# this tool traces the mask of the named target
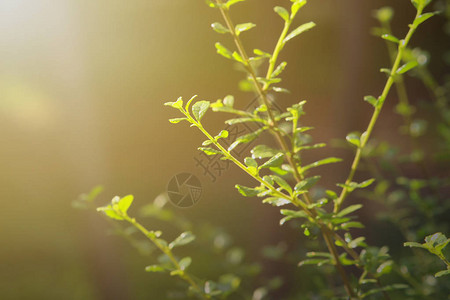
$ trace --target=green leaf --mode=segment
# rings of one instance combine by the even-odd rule
[[[268,203],[274,206],[278,206],[277,207],[285,205],[291,203],[289,200],[283,198],[275,197],[270,197],[263,200],[263,203]]]
[[[237,61],[241,63],[246,64],[242,57],[238,52],[234,51],[232,54],[232,58]]]
[[[251,188],[244,186],[236,184],[235,187],[243,196],[248,197],[253,197],[258,195],[261,191],[261,189],[259,188]]]
[[[184,271],[185,270],[189,267],[192,262],[192,261],[191,257],[186,257],[182,258],[179,262],[180,269]]]
[[[165,272],[165,268],[159,265],[150,265],[145,268],[146,273],[147,272]]]
[[[430,12],[428,13],[422,14],[415,19],[413,23],[414,28],[415,27],[418,27],[419,25],[427,20],[436,14],[438,12]]]
[[[299,262],[298,266],[300,267],[304,265],[317,265],[318,267],[322,266],[326,264],[333,264],[333,260],[329,259],[320,258],[317,258],[313,259],[307,259]]]
[[[380,37],[382,38],[389,41],[393,42],[397,44],[401,41],[400,40],[394,36],[390,34],[384,34]]]
[[[364,188],[368,186],[373,183],[375,179],[370,179],[360,183],[352,182],[348,183],[350,184],[337,184],[338,186],[343,188],[347,188],[349,192],[351,192],[356,189],[359,188]]]
[[[277,7],[274,7],[274,11],[286,22],[288,22],[290,18],[289,12],[284,8],[279,6],[275,6]]]
[[[350,222],[343,223],[340,225],[342,229],[347,230],[351,228],[365,228],[365,227],[362,223],[354,221]]]
[[[380,276],[385,274],[389,274],[392,270],[393,266],[393,261],[391,260],[387,260],[389,261],[386,261],[379,266],[376,271],[377,272],[377,276]]]
[[[191,234],[193,233],[189,231],[185,232],[184,232],[168,245],[169,249],[173,249],[175,247],[182,246],[190,243],[195,240],[195,235]]]
[[[227,107],[232,108],[234,104],[234,96],[230,95],[226,95],[228,96],[225,96],[223,100],[223,104]]]
[[[403,74],[419,65],[418,64],[418,63],[415,59],[414,61],[411,61],[403,65],[399,68],[397,69],[396,74]]]
[[[210,155],[215,155],[219,154],[223,155],[222,151],[211,148],[205,147],[199,147],[198,150],[200,150],[204,152],[205,154]]]
[[[361,144],[360,139],[360,135],[358,133],[354,132],[352,133],[351,133],[346,136],[346,140],[351,144],[357,147],[358,148],[360,148]]]
[[[375,97],[371,96],[366,96],[364,97],[364,101],[365,101],[371,104],[372,106],[377,107],[378,105],[378,101]]]
[[[246,0],[230,0],[224,5],[228,8],[229,8],[233,5],[239,2],[242,2]]]
[[[259,49],[255,49],[254,48],[253,53],[256,55],[268,58],[272,57],[273,56],[269,53],[263,51]]]
[[[394,14],[394,12],[392,8],[390,7],[383,7],[375,11],[375,16],[380,23],[386,23],[391,21]]]
[[[107,205],[109,206],[101,207],[97,208],[97,211],[105,213],[105,215],[109,217],[110,218],[118,220],[124,220],[124,218],[120,215],[113,209],[111,205]]]
[[[255,27],[257,25],[253,23],[243,23],[241,24],[237,24],[235,27],[235,33],[238,37],[239,36],[241,32],[247,31]]]
[[[193,114],[197,121],[200,121],[210,106],[210,102],[208,101],[198,101],[193,105],[192,110]]]
[[[281,188],[285,190],[291,194],[292,194],[292,189],[290,185],[282,178],[278,176],[274,175],[270,175],[270,176],[280,187]]]
[[[254,175],[257,175],[258,173],[258,165],[256,161],[252,158],[250,157],[246,157],[244,160],[245,166],[246,164],[248,171]]]
[[[281,93],[289,93],[291,92],[287,89],[279,87],[272,87],[271,89],[276,92]]]
[[[450,275],[450,269],[446,270],[445,270],[437,272],[434,276],[437,278],[438,277],[440,277],[446,275]]]
[[[293,3],[291,7],[291,12],[292,16],[295,16],[300,8],[301,8],[308,2],[305,0],[299,0],[293,1],[291,0]]]
[[[237,124],[239,123],[252,122],[256,122],[260,123],[264,121],[263,120],[258,118],[248,117],[241,117],[243,118],[238,118],[226,120],[225,123],[229,125]]]
[[[305,179],[296,184],[295,188],[294,189],[297,194],[304,192],[305,192],[308,190],[318,182],[321,177],[322,176],[315,176],[313,177],[305,178]]]
[[[221,130],[219,134],[214,137],[214,138],[216,141],[221,138],[225,138],[225,139],[229,136],[229,132],[226,130]]]
[[[258,168],[264,168],[277,167],[281,166],[284,160],[284,154],[282,153],[278,153],[275,155]]]
[[[345,208],[335,215],[338,217],[342,217],[362,208],[364,206],[361,204],[356,204]]]
[[[290,33],[289,33],[283,41],[285,43],[287,42],[298,35],[304,32],[313,28],[316,24],[314,22],[310,22],[301,25],[295,29]]]
[[[196,98],[197,98],[197,95],[195,95],[191,97],[188,101],[185,106],[185,110],[188,111],[189,111],[189,107],[192,101]]]
[[[179,97],[176,102],[167,102],[163,104],[166,106],[171,106],[171,107],[179,109],[182,108],[183,104],[183,102],[182,97]]]
[[[120,211],[124,214],[126,214],[134,199],[133,195],[127,195],[120,199],[117,204],[118,206],[119,211]]]
[[[422,244],[415,242],[405,242],[403,245],[406,247],[414,247],[428,249],[428,247]]]
[[[273,78],[281,74],[284,70],[287,65],[287,62],[284,62],[280,63],[277,67],[272,73],[270,77]]]
[[[168,122],[175,124],[185,120],[187,120],[187,118],[173,118],[168,120],[170,121]]]
[[[242,143],[248,143],[252,141],[258,137],[265,129],[266,131],[266,127],[263,127],[254,132],[238,137],[230,146],[228,149],[228,151],[230,151],[234,149],[237,146]]]
[[[417,8],[415,9],[419,9],[419,8],[423,9],[432,1],[430,0],[411,0],[412,4]]]
[[[281,151],[269,147],[265,145],[256,145],[251,151],[253,159],[254,158],[259,158],[259,159],[263,158],[272,157]]]
[[[212,29],[218,33],[222,34],[229,33],[230,31],[229,29],[224,26],[220,23],[218,22],[214,22],[216,23],[211,24]]]
[[[225,58],[232,59],[232,52],[225,47],[219,42],[215,43],[215,45],[217,52],[217,53],[225,57]]]
[[[308,216],[307,213],[304,211],[296,211],[285,209],[281,209],[280,212],[282,215],[287,216],[280,220],[280,225],[282,225],[286,222],[294,218],[306,218],[307,220]]]
[[[321,166],[326,164],[335,163],[342,161],[342,159],[333,157],[328,157],[330,158],[323,159],[315,162],[311,164],[305,166],[301,168],[301,173],[303,173],[308,170],[315,167]]]

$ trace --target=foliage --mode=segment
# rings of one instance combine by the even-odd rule
[[[306,133],[312,127],[303,126],[301,121],[306,101],[301,101],[289,107],[283,112],[276,111],[268,97],[268,93],[283,93],[289,91],[280,85],[287,63],[278,59],[281,52],[295,38],[314,28],[314,21],[294,26],[296,17],[307,0],[291,0],[288,8],[277,6],[273,10],[285,23],[272,53],[254,48],[250,57],[240,37],[257,25],[249,22],[234,25],[229,12],[243,0],[206,0],[207,5],[217,10],[223,18],[223,23],[215,22],[210,26],[219,34],[229,35],[234,42],[234,51],[218,41],[215,45],[218,54],[241,65],[246,71],[245,86],[258,96],[259,106],[251,112],[235,107],[235,99],[231,94],[214,102],[204,100],[196,101],[196,95],[185,102],[182,97],[164,104],[176,110],[181,115],[168,121],[172,123],[186,123],[202,132],[207,138],[198,149],[208,155],[216,155],[233,163],[257,182],[254,186],[235,185],[237,190],[243,197],[256,197],[280,210],[280,225],[289,224],[302,229],[305,236],[321,242],[309,249],[297,266],[313,265],[327,272],[335,270],[341,285],[311,292],[320,299],[339,297],[349,299],[388,299],[392,297],[418,299],[445,294],[445,288],[424,286],[419,276],[410,273],[423,265],[422,257],[410,256],[405,259],[396,260],[385,246],[379,247],[371,245],[366,237],[359,234],[365,226],[358,219],[358,212],[364,205],[360,203],[350,204],[349,196],[355,192],[385,205],[387,218],[397,226],[407,240],[418,240],[418,236],[446,230],[445,225],[436,221],[438,216],[448,212],[448,203],[441,206],[442,199],[440,189],[449,184],[448,178],[430,177],[423,179],[398,176],[392,181],[382,166],[387,160],[390,169],[398,167],[390,161],[393,146],[374,140],[372,134],[388,95],[394,86],[400,99],[395,111],[403,118],[402,132],[414,143],[413,151],[404,155],[399,164],[414,164],[418,169],[426,167],[425,151],[418,140],[426,132],[426,121],[415,116],[415,107],[408,99],[404,76],[411,73],[425,84],[434,96],[441,118],[435,125],[442,136],[443,149],[450,149],[449,114],[444,86],[438,89],[423,59],[424,51],[410,47],[410,42],[417,29],[438,12],[424,12],[432,0],[412,0],[416,13],[405,36],[401,38],[395,37],[390,25],[394,13],[391,8],[382,8],[373,13],[382,26],[374,29],[374,33],[386,41],[391,63],[391,67],[380,70],[387,75],[386,83],[379,96],[367,96],[363,99],[373,107],[373,113],[367,127],[362,134],[351,132],[345,138],[355,155],[346,180],[336,184],[336,190],[326,190],[323,194],[311,192],[319,184],[321,176],[311,174],[315,168],[340,162],[341,158],[329,157],[307,164],[302,160],[304,151],[325,147],[325,144],[311,144]],[[239,293],[245,299],[263,299],[280,284],[276,279],[249,292],[243,289],[245,277],[237,271],[225,273],[216,281],[200,279],[190,273],[188,268],[194,263],[190,256],[179,257],[175,254],[179,247],[194,242],[196,237],[191,231],[185,231],[170,242],[162,238],[162,231],[149,231],[127,212],[133,201],[133,195],[123,197],[114,197],[110,204],[97,209],[111,219],[127,223],[146,237],[163,255],[159,262],[146,267],[145,271],[166,273],[185,282],[188,296],[203,299],[236,299]],[[212,135],[204,126],[202,120],[211,111],[234,115],[225,122],[229,125],[251,122],[259,125],[258,129],[239,137],[227,148],[222,141],[230,136],[226,129]],[[450,240],[439,232],[426,236],[424,244],[406,241],[405,246],[424,248],[445,262],[447,270],[436,273],[437,277],[449,274],[449,263],[442,251]],[[255,145],[242,162],[233,152],[235,148],[257,140],[262,135],[272,135],[279,147],[275,149],[262,144]],[[278,259],[288,255],[282,247],[272,247],[265,250],[267,256]],[[372,174],[361,181],[355,179],[355,173],[363,166],[368,166]],[[98,192],[94,191],[77,202],[79,207],[91,201]],[[256,67],[266,62],[267,71],[265,76],[259,76]],[[160,217],[171,213],[158,208],[153,216]],[[422,228],[419,224],[411,224],[412,218],[423,218]],[[411,208],[406,212],[399,209],[400,202]],[[301,294],[291,299],[304,299]]]

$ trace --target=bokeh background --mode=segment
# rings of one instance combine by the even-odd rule
[[[213,101],[228,94],[234,94],[238,107],[245,107],[253,98],[252,94],[240,92],[237,84],[243,76],[232,63],[216,54],[214,44],[218,40],[232,48],[231,40],[212,31],[209,24],[221,20],[218,12],[207,7],[202,0],[134,0],[130,1],[108,0],[1,0],[0,5],[0,204],[0,292],[2,299],[165,299],[161,290],[172,282],[164,277],[145,273],[144,266],[152,263],[153,258],[141,256],[122,239],[107,235],[108,224],[94,212],[78,211],[71,206],[72,200],[100,183],[105,189],[98,200],[99,205],[106,203],[115,195],[135,194],[137,208],[150,203],[163,191],[171,178],[182,171],[196,174],[203,186],[202,198],[195,207],[176,211],[193,222],[204,221],[225,228],[257,261],[261,246],[286,238],[295,240],[300,232],[278,227],[279,210],[261,204],[258,200],[242,198],[233,188],[235,183],[251,184],[244,174],[233,168],[225,172],[214,182],[195,165],[196,147],[204,140],[200,133],[183,124],[173,125],[166,120],[176,116],[176,112],[163,106],[164,102],[198,94],[199,98]],[[343,138],[348,131],[364,129],[372,110],[362,99],[364,95],[380,93],[386,77],[377,70],[389,64],[384,42],[370,34],[370,28],[378,24],[372,17],[372,10],[388,4],[395,8],[395,34],[402,37],[415,12],[409,1],[324,0],[311,2],[300,11],[297,22],[316,21],[317,27],[288,44],[282,55],[288,66],[283,76],[283,86],[291,90],[291,94],[278,96],[279,107],[285,107],[304,99],[308,100],[303,123],[315,127],[313,134],[315,141],[322,142]],[[248,1],[237,6],[232,15],[236,23],[254,22],[258,27],[242,35],[246,47],[271,51],[283,24],[271,8],[275,5],[288,5],[289,1]],[[411,43],[424,46],[437,57],[431,61],[431,68],[438,78],[448,71],[440,59],[450,43],[443,33],[443,21],[437,18],[426,22]],[[306,159],[312,160],[330,155],[347,158],[343,164],[326,167],[323,185],[331,185],[346,177],[351,151],[329,148],[312,153]],[[397,139],[396,129],[401,122],[389,102],[375,132],[387,139]],[[213,133],[223,128],[223,117],[210,113],[204,119]],[[423,88],[411,84],[412,93],[427,95]],[[395,94],[388,99],[395,103]]]

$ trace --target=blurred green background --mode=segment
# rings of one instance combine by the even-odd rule
[[[177,212],[194,221],[207,221],[223,227],[257,259],[262,245],[275,242],[288,233],[278,226],[279,212],[252,199],[244,199],[233,188],[235,183],[249,184],[249,180],[233,167],[213,182],[195,165],[196,147],[204,140],[200,133],[182,124],[172,125],[166,120],[177,113],[163,106],[164,102],[198,94],[200,99],[215,100],[229,94],[235,95],[239,107],[244,107],[254,98],[251,94],[239,92],[237,84],[244,74],[234,70],[233,63],[215,54],[214,42],[219,41],[231,48],[232,41],[211,31],[210,24],[221,19],[218,12],[207,7],[202,0],[108,0],[1,0],[0,5],[0,188],[1,196],[0,239],[0,293],[2,299],[162,299],[162,290],[172,282],[144,272],[144,266],[153,263],[151,258],[139,256],[124,240],[106,235],[108,226],[97,214],[75,210],[70,202],[99,183],[105,187],[98,204],[106,203],[115,195],[135,194],[137,207],[148,204],[165,189],[171,177],[181,172],[196,174],[203,186],[202,199],[195,207]],[[333,138],[343,138],[347,132],[364,128],[371,113],[370,107],[362,101],[364,95],[379,94],[386,78],[377,69],[389,65],[384,42],[369,33],[376,22],[371,16],[371,11],[389,3],[396,8],[396,34],[402,36],[415,12],[409,1],[314,0],[302,9],[297,22],[316,21],[317,27],[289,44],[280,58],[289,62],[282,85],[293,92],[276,98],[282,108],[304,99],[308,100],[304,124],[314,126],[313,136],[317,142],[327,142]],[[275,5],[288,5],[289,1],[249,0],[237,6],[232,15],[236,23],[253,22],[258,26],[242,36],[246,47],[271,51],[283,24],[271,8]],[[432,20],[423,26],[413,42],[439,52],[442,47],[442,21]],[[376,131],[387,139],[394,139],[399,121],[388,104]],[[323,185],[345,179],[349,160],[337,166],[326,167]],[[328,148],[311,154],[310,160],[328,155],[350,158],[351,152]],[[204,119],[213,133],[223,128],[223,117],[210,113]],[[438,61],[431,61],[433,70],[439,75],[446,71]]]

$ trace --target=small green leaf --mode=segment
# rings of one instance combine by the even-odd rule
[[[364,206],[361,204],[357,204],[344,208],[346,209],[341,210],[340,212],[335,215],[338,217],[342,217],[362,208]]]
[[[305,179],[296,184],[295,188],[294,189],[297,194],[302,193],[300,192],[305,192],[308,190],[318,182],[321,177],[322,176],[316,176],[312,177],[306,178]]]
[[[234,104],[234,96],[230,95],[226,95],[228,96],[225,96],[223,100],[223,104],[227,107],[232,108]]]
[[[284,70],[287,65],[287,63],[285,62],[281,62],[283,63],[280,63],[277,67],[272,73],[270,77],[273,78],[281,74]]]
[[[301,25],[295,29],[290,33],[289,33],[283,41],[285,43],[287,42],[298,35],[304,32],[313,28],[316,24],[314,22],[310,22]]]
[[[243,196],[248,197],[253,197],[258,195],[261,191],[261,189],[253,188],[246,187],[241,185],[235,185],[235,187]]]
[[[281,151],[269,147],[265,145],[256,145],[251,151],[253,159],[254,158],[259,158],[259,159],[263,158],[272,157]]]
[[[211,148],[205,147],[199,147],[198,150],[200,150],[204,152],[205,154],[210,155],[215,155],[219,154],[223,155],[222,151]]]
[[[246,0],[230,0],[225,4],[226,8],[229,8],[233,5],[239,2],[242,2]]]
[[[428,247],[422,244],[415,242],[405,242],[403,245],[406,247],[414,247],[427,249]]]
[[[191,257],[186,257],[182,258],[179,262],[180,269],[184,271],[185,270],[189,267],[192,262],[192,261]]]
[[[188,111],[189,111],[189,108],[192,101],[196,98],[197,98],[197,95],[195,95],[191,97],[188,101],[185,106],[185,110]]]
[[[360,136],[359,134],[354,132],[355,133],[351,133],[346,136],[346,140],[351,144],[357,147],[358,148],[360,148],[361,144],[360,140]]]
[[[239,137],[229,146],[228,151],[232,151],[235,147],[242,143],[248,143],[252,141],[258,137],[263,131],[267,129],[266,127],[263,127],[254,132],[252,132],[250,133]]]
[[[272,57],[273,56],[269,53],[263,51],[259,49],[255,49],[254,48],[253,53],[256,55],[268,58]]]
[[[370,179],[360,183],[352,182],[348,183],[350,184],[336,184],[340,187],[348,189],[349,192],[351,192],[356,189],[359,188],[364,188],[368,186],[373,183],[375,179]]]
[[[245,165],[246,165],[248,170],[254,175],[257,175],[258,173],[258,165],[256,161],[252,158],[250,157],[246,157],[244,160]]]
[[[450,275],[450,269],[446,270],[445,270],[437,272],[434,276],[437,278],[438,277],[440,277],[446,275]]]
[[[403,74],[412,69],[419,65],[418,64],[417,60],[413,60],[415,61],[411,61],[405,64],[399,68],[397,69],[396,74]]]
[[[185,120],[187,120],[187,118],[173,118],[168,120],[170,121],[168,122],[175,124]]]
[[[213,143],[213,141],[209,140],[204,140],[206,141],[202,142],[202,146],[207,146]]]
[[[419,25],[427,20],[436,14],[438,12],[430,12],[428,13],[422,14],[415,19],[413,23],[414,28],[415,27],[418,27]]]
[[[214,44],[217,50],[217,53],[225,57],[225,58],[232,59],[232,52],[222,45],[222,44],[218,42]]]
[[[237,24],[235,27],[235,34],[239,36],[241,32],[247,31],[255,27],[256,25],[253,23],[244,23],[240,24]]]
[[[175,247],[182,246],[192,242],[194,239],[195,241],[195,234],[194,236],[191,232],[187,231],[188,232],[184,232],[168,245],[169,249],[173,249]]]
[[[375,97],[368,95],[370,96],[366,96],[364,97],[364,101],[365,101],[371,104],[372,106],[377,107],[378,105],[378,101]]]
[[[237,52],[235,50],[232,54],[232,58],[237,61],[241,63],[246,64],[244,60],[240,54]]]
[[[289,200],[283,198],[275,197],[270,197],[263,200],[263,203],[268,203],[274,206],[278,206],[277,207],[285,205],[291,203]]]
[[[124,220],[124,218],[120,215],[113,209],[111,205],[107,205],[109,206],[101,207],[97,208],[97,211],[105,213],[105,215],[113,219],[120,220]]]
[[[382,38],[389,41],[393,42],[397,44],[401,41],[400,40],[394,36],[390,34],[384,34],[380,37]]]
[[[182,97],[179,97],[176,102],[167,102],[163,104],[166,106],[171,106],[171,107],[179,109],[182,108],[183,104],[183,102]]]
[[[306,0],[299,0],[293,1],[291,0],[293,3],[291,7],[291,13],[292,17],[296,15],[299,9],[303,7],[307,2]]]
[[[197,121],[200,121],[210,106],[210,102],[208,101],[198,101],[193,105],[192,110],[193,114]]]
[[[221,130],[219,134],[214,137],[214,138],[216,141],[221,138],[225,138],[225,139],[229,136],[229,132],[226,130]]]
[[[281,166],[284,160],[284,154],[282,153],[278,153],[275,155],[258,168],[264,168],[277,167]]]
[[[383,7],[375,11],[375,16],[380,23],[385,23],[390,22],[394,14],[394,12],[392,8],[390,7]]]
[[[304,211],[296,211],[285,209],[281,209],[280,212],[282,215],[287,216],[280,220],[280,225],[282,225],[286,222],[294,218],[306,218],[307,220],[308,216],[307,213]]]
[[[301,168],[301,173],[303,173],[308,170],[315,167],[321,166],[326,164],[335,163],[342,161],[342,159],[333,157],[328,157],[330,158],[323,159],[313,163],[305,166]]]
[[[281,188],[285,190],[290,194],[292,194],[292,189],[290,185],[282,178],[278,176],[274,175],[270,175],[270,176],[280,187]]]
[[[288,22],[290,18],[289,12],[284,8],[279,6],[275,6],[277,7],[274,7],[274,11],[286,22]]]
[[[214,28],[212,29],[218,33],[223,34],[228,33],[231,31],[220,23],[216,22],[210,25],[212,26],[210,27]]]
[[[126,214],[134,199],[133,195],[127,195],[120,199],[118,203],[118,209],[124,214]]]
[[[288,93],[289,95],[290,91],[289,90],[284,88],[278,87],[272,87],[271,89],[276,92],[281,93]]]
[[[150,265],[145,268],[146,273],[147,272],[164,272],[165,270],[165,268],[159,265]]]

